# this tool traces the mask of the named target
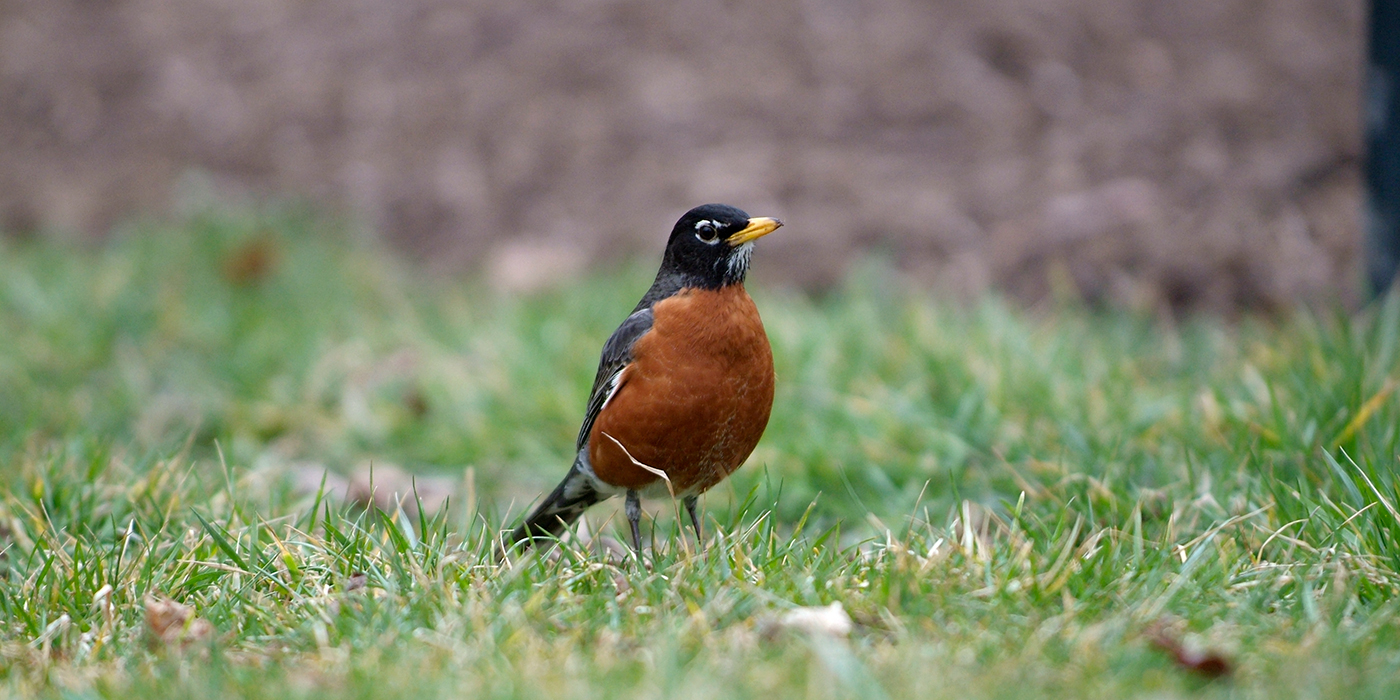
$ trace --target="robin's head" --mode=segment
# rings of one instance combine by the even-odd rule
[[[768,217],[750,217],[741,209],[721,204],[706,204],[692,209],[682,216],[673,229],[663,258],[662,271],[681,275],[689,285],[717,288],[743,281],[748,269],[754,241],[782,226],[782,222]]]

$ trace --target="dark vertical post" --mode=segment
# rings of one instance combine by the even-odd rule
[[[1395,279],[1400,262],[1400,0],[1372,0],[1365,110],[1366,144],[1365,182],[1367,191],[1367,272],[1374,292],[1378,295],[1384,294]]]

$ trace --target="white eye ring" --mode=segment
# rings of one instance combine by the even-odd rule
[[[719,242],[719,236],[717,228],[713,221],[705,220],[696,223],[696,238],[709,245],[713,245]]]

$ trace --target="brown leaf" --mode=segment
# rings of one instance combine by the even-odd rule
[[[1233,673],[1233,663],[1223,654],[1214,650],[1196,648],[1187,646],[1178,635],[1171,630],[1166,622],[1160,620],[1148,628],[1147,635],[1152,644],[1167,653],[1182,668],[1207,678],[1215,679]]]
[[[205,641],[213,635],[214,627],[206,620],[197,618],[193,608],[173,600],[148,596],[145,601],[145,615],[148,630],[154,638],[168,645],[184,646],[191,643]]]
[[[420,389],[415,388],[404,391],[403,398],[403,402],[405,407],[412,416],[417,419],[421,419],[428,413],[430,406],[426,397]]]
[[[280,254],[275,242],[268,236],[262,236],[243,244],[229,253],[223,262],[223,275],[230,282],[237,285],[247,286],[255,284],[268,277],[277,264]]]
[[[345,587],[347,593],[356,591],[365,588],[367,581],[367,575],[363,572],[356,571],[347,581]]]

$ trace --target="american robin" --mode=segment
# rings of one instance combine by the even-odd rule
[[[623,494],[634,548],[640,554],[640,496],[681,498],[699,540],[702,530],[696,510],[698,496],[736,470],[752,452],[768,422],[774,394],[774,372],[770,346],[756,306],[743,287],[755,241],[783,225],[774,218],[752,217],[732,206],[708,203],[688,211],[673,227],[656,279],[632,312],[606,341],[576,444],[576,456],[567,475],[510,536],[508,545],[529,544],[555,537],[594,503]]]

